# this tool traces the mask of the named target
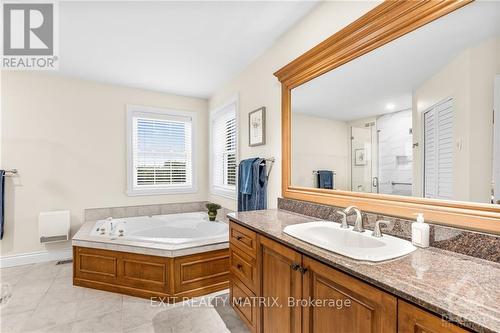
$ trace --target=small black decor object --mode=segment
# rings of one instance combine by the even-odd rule
[[[216,220],[217,212],[218,209],[222,208],[219,204],[213,203],[208,203],[207,202],[206,207],[208,210],[209,221],[214,221]]]

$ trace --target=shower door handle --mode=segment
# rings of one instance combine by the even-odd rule
[[[375,189],[376,187],[376,193],[379,193],[379,178],[377,177],[373,177],[372,180],[372,185]]]

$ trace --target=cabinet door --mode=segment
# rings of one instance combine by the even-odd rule
[[[370,333],[385,333],[396,332],[397,320],[397,298],[341,272],[331,268],[317,261],[304,256],[303,265],[307,270],[303,278],[303,299],[316,299],[314,306],[304,307],[303,314],[303,332],[318,333]]]
[[[294,265],[301,265],[301,254],[272,240],[260,236],[259,242],[262,264],[262,296],[269,302],[261,307],[262,311],[262,331],[271,333],[284,332],[301,332],[301,308],[297,306],[292,308],[288,306],[289,297],[296,299],[301,299],[302,279],[302,273]],[[277,306],[272,304],[274,299],[281,305]]]
[[[400,300],[398,301],[398,333],[439,333],[443,332],[450,333],[465,333],[468,332],[442,319],[419,308]]]

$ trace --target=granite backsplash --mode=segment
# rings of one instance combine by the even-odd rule
[[[500,263],[500,236],[433,224],[429,222],[430,228],[430,246],[462,254],[495,262]],[[340,221],[341,215],[336,212],[344,207],[339,207],[319,204],[296,200],[280,198],[278,200],[278,209],[284,210],[314,217],[325,220]],[[411,225],[414,221],[396,217],[367,212],[363,212],[364,225],[366,229],[372,230],[376,221],[382,219],[390,222],[388,226],[382,226],[382,232],[394,236],[410,240],[411,238]],[[354,225],[355,216],[351,215],[348,218],[348,223]]]

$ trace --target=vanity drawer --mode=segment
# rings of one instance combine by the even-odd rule
[[[249,328],[251,332],[257,332],[257,317],[258,309],[256,306],[256,301],[255,294],[250,290],[242,283],[237,279],[233,278],[231,282],[231,301],[234,309],[238,314],[242,320],[246,323]]]
[[[257,267],[255,259],[247,255],[237,247],[231,245],[230,250],[230,270],[233,276],[236,277],[244,283],[250,289],[255,292],[256,288],[257,278]]]
[[[240,249],[244,251],[248,255],[254,258],[256,257],[257,248],[257,244],[256,240],[257,236],[256,233],[233,222],[230,222],[230,242]]]

